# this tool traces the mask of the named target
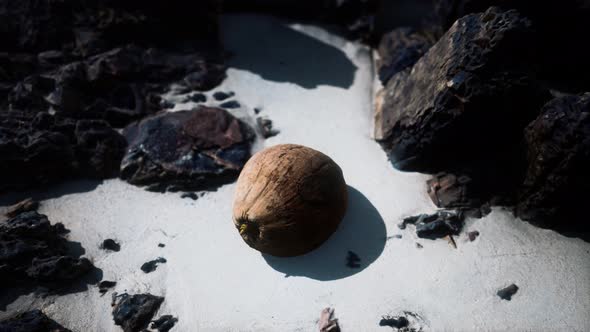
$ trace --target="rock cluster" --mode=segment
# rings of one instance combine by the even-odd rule
[[[40,285],[51,288],[57,288],[68,284],[79,279],[95,267],[88,259],[75,257],[68,253],[68,242],[62,235],[65,230],[62,224],[51,225],[46,216],[33,211],[21,213],[13,218],[0,222],[0,283],[2,287]]]
[[[588,148],[588,95],[578,92],[590,91],[588,64],[583,56],[587,52],[576,38],[588,31],[590,10],[579,2],[567,0],[559,5],[528,1],[470,0],[438,0],[434,24],[411,28],[398,28],[383,37],[379,49],[380,56],[379,69],[384,88],[377,94],[374,135],[388,153],[394,166],[402,170],[427,172],[437,174],[427,183],[429,195],[438,207],[450,209],[468,209],[494,204],[513,206],[518,216],[539,225],[566,230],[589,230],[590,225],[582,220],[581,202],[588,200],[587,178],[582,170],[590,163]],[[558,44],[548,46],[550,39]],[[556,90],[573,93],[564,95]]]
[[[220,5],[217,0],[157,2],[97,0],[74,0],[51,1],[24,0],[15,2],[0,0],[0,37],[2,41],[0,53],[0,192],[59,181],[74,177],[88,177],[105,178],[117,175],[125,143],[124,139],[110,127],[121,127],[172,105],[161,97],[172,82],[188,90],[208,90],[219,84],[225,77],[225,68],[219,39],[217,18]]]

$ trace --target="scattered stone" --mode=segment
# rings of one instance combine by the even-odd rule
[[[102,281],[98,284],[99,292],[102,294],[106,293],[108,290],[116,286],[117,283],[114,281],[108,281],[104,280],[106,281]]]
[[[194,192],[186,192],[182,194],[181,193],[181,198],[189,198],[193,200],[196,200],[200,197]]]
[[[423,248],[423,245],[419,244],[421,243],[416,242],[416,248],[421,249]]]
[[[122,327],[123,331],[128,332],[136,332],[146,328],[153,316],[164,300],[164,298],[148,294],[142,294],[130,295],[126,293],[121,294],[121,296],[114,292],[112,306],[113,304],[113,317],[115,324]]]
[[[398,28],[384,35],[379,43],[378,50],[379,58],[377,62],[378,72],[379,78],[383,85],[387,84],[391,77],[400,72],[413,66],[428,50],[435,42],[434,37],[407,27]]]
[[[409,323],[408,319],[404,316],[397,316],[393,317],[389,316],[386,316],[381,319],[379,323],[379,326],[388,326],[393,328],[400,329],[407,327]]]
[[[257,119],[257,123],[263,137],[266,138],[272,137],[278,135],[280,132],[277,130],[273,129],[272,125],[272,121],[268,118],[258,117]]]
[[[241,106],[239,102],[235,101],[228,101],[219,105],[221,108],[230,109],[240,108]]]
[[[165,244],[161,243],[160,244],[159,242],[158,247],[163,248],[165,247]]]
[[[160,332],[167,332],[174,327],[174,325],[178,322],[178,318],[176,318],[171,315],[164,315],[159,318],[151,323],[151,328],[156,330]]]
[[[254,136],[250,128],[223,109],[202,106],[193,110],[158,114],[128,126],[124,132],[129,144],[127,152],[121,164],[121,178],[134,185],[147,186],[156,191],[187,191],[208,189],[235,180],[245,163],[249,159],[251,143]]]
[[[490,155],[511,150],[521,137],[522,128],[535,117],[537,111],[547,97],[531,77],[530,73],[533,69],[531,60],[532,36],[531,22],[514,11],[503,12],[496,8],[490,8],[485,13],[471,14],[459,19],[422,58],[415,63],[411,70],[401,72],[392,77],[387,85],[375,117],[375,136],[389,153],[394,166],[403,170],[435,171],[446,168],[449,163],[460,164],[466,160],[477,160],[482,155]]]
[[[67,285],[83,276],[94,268],[88,259],[68,256],[68,241],[60,235],[64,233],[61,228],[51,224],[45,215],[38,214],[35,210],[21,213],[13,218],[0,222],[0,282],[4,285],[31,285],[40,284],[51,289],[55,289]]]
[[[361,260],[359,256],[355,253],[352,251],[348,251],[346,259],[346,266],[350,268],[360,268],[360,264]]]
[[[0,321],[0,331],[3,332],[72,332],[48,317],[40,310],[33,310],[18,314],[10,318]]]
[[[497,292],[497,294],[501,299],[505,300],[510,301],[513,295],[517,292],[519,288],[514,284],[512,284],[502,289]]]
[[[218,101],[222,101],[229,98],[233,97],[236,94],[233,92],[224,92],[218,91],[213,94],[213,98]]]
[[[141,266],[141,270],[145,273],[150,273],[156,270],[158,264],[162,263],[166,263],[168,261],[164,258],[160,257],[156,259],[149,261],[145,263]]]
[[[590,197],[590,180],[587,173],[590,168],[590,93],[559,97],[546,104],[537,118],[529,124],[524,133],[527,150],[528,167],[517,208],[517,215],[523,219],[544,227],[551,227],[559,230],[582,231],[590,231],[590,225],[587,221],[587,212],[585,207]]]
[[[471,242],[475,241],[475,239],[481,234],[477,231],[471,231],[467,233],[469,241]]]
[[[254,113],[257,114],[258,114],[262,111],[261,108],[254,108]]]
[[[119,165],[124,153],[126,143],[123,137],[109,126],[106,122],[95,120],[75,120],[45,113],[33,114],[17,111],[0,111],[0,151],[0,163],[2,167],[0,174],[0,193],[12,190],[21,190],[36,186],[44,185],[78,177],[88,177],[98,179],[110,178],[118,173]]]
[[[110,239],[106,239],[101,243],[100,248],[100,249],[118,252],[119,250],[120,252],[120,244],[114,240],[109,238]]]
[[[39,203],[31,198],[28,198],[16,204],[9,207],[5,213],[5,216],[9,218],[13,218],[20,214],[24,212],[35,211],[36,211],[39,205]]]
[[[205,94],[201,93],[195,93],[189,97],[189,100],[196,103],[203,103],[207,101],[207,97]]]
[[[413,312],[407,311],[403,311],[403,314],[398,316],[383,316],[379,323],[379,326],[386,327],[384,326],[390,327],[400,332],[420,332],[426,329],[427,327],[425,320],[418,314]]]
[[[442,238],[449,235],[458,235],[462,229],[463,223],[463,215],[461,211],[440,210],[435,213],[430,215],[424,214],[405,218],[398,226],[401,229],[405,229],[407,224],[414,224],[416,227],[416,235],[421,238],[433,239]]]
[[[339,332],[341,331],[338,323],[338,319],[335,319],[334,308],[326,308],[321,311],[319,322],[319,332]]]

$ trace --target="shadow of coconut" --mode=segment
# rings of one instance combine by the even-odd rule
[[[263,254],[264,259],[274,269],[285,274],[286,277],[299,276],[323,281],[341,279],[358,273],[365,269],[380,256],[384,248],[386,240],[386,228],[383,220],[377,210],[365,196],[353,187],[348,186],[348,207],[345,217],[336,232],[319,248],[302,256],[282,258]],[[356,254],[360,260],[351,265],[349,261],[349,252]]]

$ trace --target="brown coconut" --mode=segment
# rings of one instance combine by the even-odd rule
[[[271,147],[256,153],[246,164],[239,176],[234,198],[233,215],[234,224],[247,245],[264,253],[276,256],[294,256],[306,253],[318,247],[334,233],[344,216],[347,206],[347,189],[341,169],[332,159],[320,152],[304,146],[291,144],[284,144]]]

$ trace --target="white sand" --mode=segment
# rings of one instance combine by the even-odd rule
[[[280,134],[261,143],[266,146],[282,143],[299,143],[321,150],[332,157],[343,169],[347,183],[352,187],[349,212],[337,233],[322,247],[306,256],[288,259],[266,258],[244,244],[231,222],[231,207],[234,184],[227,185],[195,201],[180,198],[178,194],[151,193],[117,180],[106,181],[90,191],[66,194],[44,200],[40,212],[47,214],[52,222],[62,222],[71,230],[70,239],[81,243],[96,266],[102,269],[104,279],[117,281],[116,292],[146,292],[167,297],[158,314],[172,314],[180,319],[173,331],[316,331],[320,310],[328,306],[334,306],[343,331],[387,331],[392,329],[377,326],[382,315],[398,315],[404,310],[416,312],[425,319],[424,330],[445,331],[590,331],[590,244],[531,226],[512,217],[508,212],[498,209],[483,219],[468,221],[464,231],[477,230],[482,234],[475,242],[467,242],[464,234],[457,239],[458,248],[454,249],[444,240],[433,241],[417,239],[412,226],[401,232],[396,226],[404,216],[435,211],[425,189],[426,175],[399,172],[392,168],[381,148],[370,138],[372,69],[369,50],[316,28],[293,26],[289,28],[274,19],[257,20],[250,16],[234,16],[225,20],[227,47],[237,54],[220,91],[234,91],[243,107],[233,113],[252,118],[254,107],[262,107],[261,115],[271,118]],[[11,312],[26,305],[42,306],[47,314],[73,331],[121,331],[111,320],[110,294],[100,298],[97,288],[91,287],[88,291],[37,302],[24,297],[7,308]],[[121,242],[122,250],[117,253],[104,253],[97,245],[108,236]],[[144,274],[139,268],[144,262],[161,256],[169,261],[150,274]],[[496,290],[515,282],[520,289],[510,302],[496,296]],[[360,269],[350,269],[344,265],[348,249],[362,258]],[[59,186],[55,192],[65,193],[79,186],[80,182]],[[385,239],[395,234],[403,234],[403,239]],[[416,242],[423,244],[423,249],[416,248]]]

